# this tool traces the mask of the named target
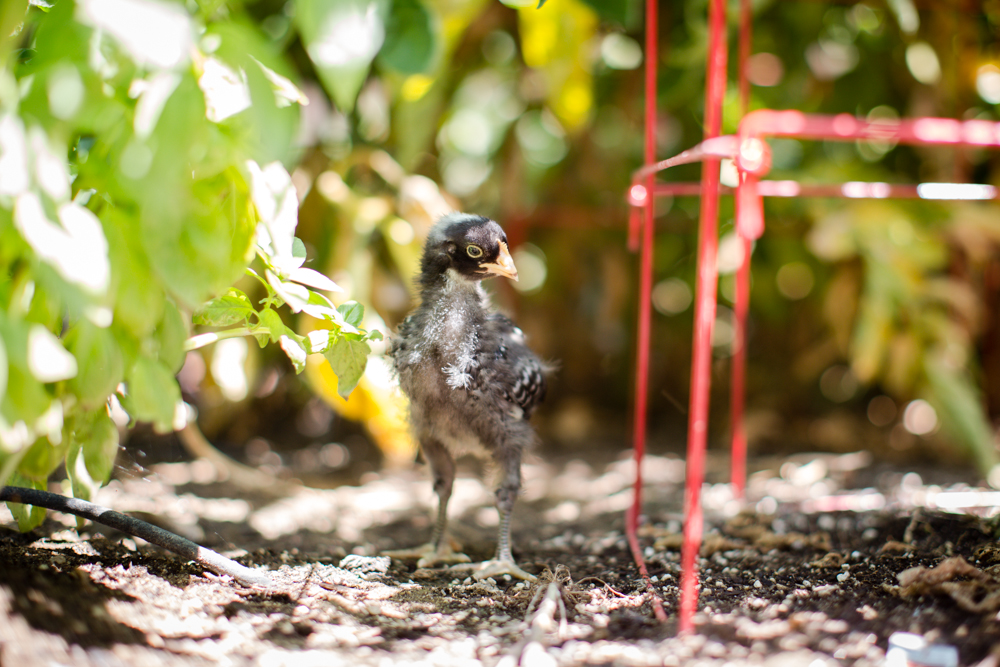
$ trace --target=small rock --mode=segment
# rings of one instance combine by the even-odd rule
[[[931,644],[922,636],[910,633],[897,632],[890,636],[886,656],[886,664],[895,665],[920,664],[929,667],[958,667],[959,661],[959,653],[957,647],[944,644]]]
[[[545,647],[537,642],[530,642],[524,647],[524,651],[521,655],[521,664],[524,667],[556,667],[559,663],[552,656],[545,652]]]
[[[386,574],[391,564],[391,559],[386,556],[364,556],[353,554],[347,556],[340,561],[339,567],[357,574],[375,573],[380,574]]]

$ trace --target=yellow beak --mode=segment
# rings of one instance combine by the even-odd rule
[[[488,263],[480,265],[481,269],[488,273],[509,278],[518,282],[518,274],[506,243],[500,240],[499,245],[499,254],[495,263]]]

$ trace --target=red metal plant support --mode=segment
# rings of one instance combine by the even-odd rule
[[[631,224],[630,247],[640,247],[640,277],[638,313],[635,406],[633,445],[635,468],[634,498],[626,518],[626,533],[631,551],[653,601],[654,611],[658,619],[665,622],[666,616],[661,601],[654,588],[648,574],[638,541],[637,533],[638,519],[641,507],[642,465],[645,449],[651,316],[650,310],[653,264],[653,200],[649,196],[642,212],[642,225]],[[651,164],[655,159],[656,97],[658,25],[657,0],[647,0],[646,33],[645,104],[645,161]],[[654,176],[651,171],[645,179],[647,192],[652,192]]]
[[[808,185],[792,181],[760,180],[770,170],[770,151],[765,136],[837,141],[878,140],[912,144],[1000,148],[1000,123],[936,118],[922,118],[874,123],[845,114],[835,116],[811,115],[796,111],[756,110],[742,118],[737,136],[719,136],[722,104],[726,82],[726,25],[724,0],[710,0],[709,17],[710,36],[707,69],[705,137],[700,144],[672,158],[655,162],[654,145],[657,42],[656,0],[647,0],[646,53],[646,139],[645,165],[634,174],[627,198],[631,206],[629,246],[641,251],[634,446],[636,467],[634,501],[627,515],[626,532],[633,555],[651,593],[657,618],[666,619],[661,603],[649,579],[637,537],[637,527],[641,506],[641,465],[645,447],[652,275],[653,198],[664,195],[698,195],[701,199],[698,262],[688,438],[684,538],[682,543],[679,628],[683,633],[693,631],[698,592],[696,561],[702,538],[701,486],[703,482],[709,406],[711,339],[716,307],[718,196],[731,193],[736,195],[736,230],[744,250],[737,276],[735,308],[737,326],[732,373],[732,483],[737,495],[742,495],[745,478],[746,440],[742,425],[744,386],[746,318],[749,300],[751,248],[764,231],[763,197],[913,198],[941,200],[983,200],[1000,198],[997,188],[982,184],[936,183],[905,185],[871,182]],[[749,94],[746,72],[750,39],[750,1],[741,0],[739,84],[742,112],[746,112]],[[701,183],[653,183],[654,174],[667,168],[693,162],[703,162]],[[723,157],[734,160],[739,178],[736,189],[719,186],[719,162]]]
[[[719,159],[709,155],[702,166],[701,191],[701,212],[699,224],[698,261],[687,453],[687,466],[684,509],[685,517],[681,558],[680,607],[680,632],[693,631],[693,615],[697,605],[698,587],[696,560],[702,539],[701,482],[704,478],[705,454],[707,443],[712,345],[711,341],[716,311],[717,268]],[[722,102],[725,94],[727,54],[725,0],[712,0],[709,7],[709,26],[710,32],[705,109],[705,140],[717,138],[721,129]]]
[[[731,481],[735,497],[742,499],[745,491],[747,443],[743,416],[745,388],[746,352],[746,328],[750,291],[750,257],[754,240],[740,235],[742,259],[736,275],[734,307],[735,333],[732,344],[730,401],[731,417]],[[750,0],[741,0],[740,5],[739,59],[738,63],[740,115],[745,116],[749,109],[750,88],[747,70],[751,46],[752,14]]]

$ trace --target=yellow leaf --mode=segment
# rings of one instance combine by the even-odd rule
[[[406,78],[402,85],[401,92],[403,99],[409,102],[415,101],[421,99],[431,87],[436,79],[423,74],[414,74]]]
[[[549,0],[542,9],[528,8],[519,10],[519,24],[523,60],[527,65],[541,71],[546,85],[546,101],[561,123],[571,132],[584,125],[593,107],[593,87],[591,45],[598,29],[598,17],[592,9],[578,0]]]

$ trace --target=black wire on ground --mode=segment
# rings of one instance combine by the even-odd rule
[[[265,572],[249,568],[216,552],[156,526],[105,507],[89,502],[35,489],[10,486],[0,487],[0,501],[30,505],[77,516],[99,523],[144,540],[195,562],[216,573],[229,576],[245,586],[269,586],[272,580]]]

